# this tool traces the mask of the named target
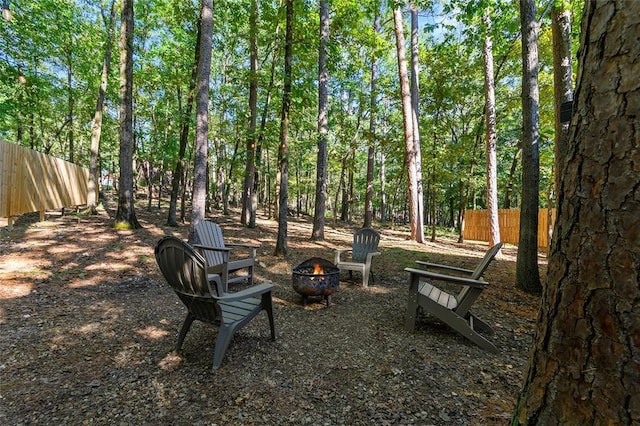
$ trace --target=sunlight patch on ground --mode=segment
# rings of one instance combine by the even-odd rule
[[[373,286],[371,285],[364,290],[367,291],[373,294],[379,294],[385,295],[383,294],[397,293],[397,289],[378,287],[380,286]]]
[[[88,334],[95,333],[101,330],[102,324],[98,322],[92,322],[94,323],[89,323],[82,326],[77,329],[79,333]]]
[[[10,281],[6,278],[5,274],[0,274],[0,294],[0,300],[11,299],[15,298],[22,297],[29,295],[33,289],[33,284],[29,283],[18,283]]]
[[[145,337],[149,339],[159,339],[167,336],[169,333],[168,331],[152,326],[143,329],[137,330],[136,329],[136,333]]]
[[[43,272],[33,267],[33,263],[36,261],[28,257],[22,257],[14,256],[9,259],[3,260],[0,264],[0,274],[5,273],[34,273]]]
[[[272,295],[272,299],[273,303],[279,305],[289,307],[294,306],[300,304],[298,303],[293,303],[284,299],[279,298]]]
[[[163,370],[167,371],[171,371],[175,369],[181,365],[183,360],[181,356],[173,352],[166,355],[163,359],[159,361],[158,366]],[[157,383],[155,378],[154,380],[154,386],[159,385],[159,391],[162,391],[163,386]],[[159,392],[160,394],[165,392]]]
[[[70,245],[63,245],[65,246],[53,247],[48,250],[50,254],[54,254],[63,255],[65,256],[60,256],[61,260],[63,258],[67,258],[71,255],[78,253],[85,250],[85,249],[81,247],[77,247],[76,249],[72,249]]]

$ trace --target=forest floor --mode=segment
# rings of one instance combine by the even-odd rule
[[[260,243],[256,281],[273,283],[277,338],[271,342],[266,314],[262,313],[236,334],[219,370],[211,370],[217,328],[196,322],[186,338],[182,354],[172,352],[186,310],[158,272],[153,253],[155,243],[166,233],[187,238],[188,224],[178,228],[165,227],[166,209],[148,211],[141,205],[136,212],[143,229],[133,231],[113,229],[113,203],[96,216],[48,214],[42,223],[31,215],[23,216],[11,230],[0,224],[0,424],[129,425],[149,424],[158,425],[392,425],[508,425],[525,375],[540,300],[514,288],[516,248],[508,245],[484,275],[490,285],[476,303],[474,311],[495,329],[490,339],[499,349],[497,356],[482,350],[434,318],[421,315],[414,334],[403,329],[409,275],[402,270],[419,259],[473,268],[486,250],[486,243],[472,242],[462,244],[443,238],[422,245],[408,240],[408,226],[380,225],[382,255],[374,258],[375,283],[366,288],[343,272],[339,290],[328,308],[318,299],[304,307],[291,285],[291,268],[313,255],[333,260],[333,248],[349,248],[355,227],[327,220],[324,242],[311,241],[312,222],[308,217],[288,219],[288,257],[273,257],[278,225],[260,212],[256,229],[244,229],[235,215],[211,214],[210,219],[220,224],[228,241]],[[540,256],[541,274],[547,261]]]

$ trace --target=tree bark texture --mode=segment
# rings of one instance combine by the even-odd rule
[[[485,131],[486,153],[486,174],[487,196],[487,207],[489,230],[489,247],[492,247],[501,240],[498,216],[498,197],[497,174],[497,142],[494,70],[493,48],[492,39],[490,34],[491,24],[491,19],[487,11],[484,20],[486,27],[486,34],[483,46],[484,74],[485,102]]]
[[[559,188],[559,183],[564,175],[564,161],[566,157],[569,127],[569,121],[562,120],[561,113],[563,105],[569,105],[573,100],[571,33],[570,8],[569,0],[563,0],[559,2],[555,2],[551,10],[553,45],[554,95],[554,129],[555,167],[556,193]]]
[[[288,192],[288,182],[289,174],[288,170],[289,162],[289,151],[288,146],[291,96],[292,82],[293,31],[293,0],[286,0],[286,19],[284,80],[279,143],[278,170],[280,178],[278,196],[279,200],[278,209],[278,231],[275,250],[274,254],[286,256],[288,249],[287,230]]]
[[[328,162],[327,155],[328,115],[328,81],[327,52],[330,32],[329,21],[329,7],[328,0],[322,0],[320,3],[320,27],[318,69],[318,136],[317,170],[315,204],[312,239],[317,240],[324,240],[325,209],[327,190],[327,166]]]
[[[640,424],[640,292],[640,182],[640,129],[637,124],[640,107],[640,3],[633,1],[591,1],[586,2],[583,19],[577,81],[569,139],[565,175],[560,187],[558,217],[549,259],[548,276],[527,376],[514,418],[513,424],[610,424],[623,425]]]
[[[394,11],[394,28],[396,39],[397,56],[399,75],[405,143],[405,163],[407,171],[409,203],[409,208],[411,239],[420,243],[424,243],[424,234],[422,213],[419,209],[418,196],[418,170],[417,170],[413,132],[412,105],[406,58],[403,16],[401,8],[397,7]]]
[[[118,206],[115,219],[116,225],[134,229],[141,228],[136,216],[134,207],[135,197],[133,190],[133,152],[134,148],[133,131],[133,37],[134,26],[133,5],[133,0],[123,0],[121,8],[120,60],[120,135],[119,164],[120,170],[118,194]]]
[[[539,102],[537,32],[536,9],[534,0],[520,0],[520,15],[522,38],[522,59],[523,67],[522,90],[522,106],[523,124],[521,144],[522,148],[522,192],[519,239],[516,267],[516,284],[519,289],[535,294],[541,293],[542,289],[539,276],[538,263],[538,237],[539,177]]]
[[[206,209],[207,181],[208,139],[208,117],[209,89],[213,27],[213,0],[202,0],[200,21],[201,27],[200,42],[198,58],[196,93],[196,131],[194,161],[194,173],[192,203],[192,217],[189,235],[189,240],[192,241],[196,225],[205,219]]]

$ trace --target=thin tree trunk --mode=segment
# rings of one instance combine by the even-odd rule
[[[255,191],[254,178],[255,180],[256,138],[257,115],[258,65],[257,28],[258,7],[257,0],[252,0],[250,8],[249,36],[250,58],[249,87],[249,119],[247,135],[246,154],[246,163],[242,197],[242,208],[241,223],[251,228],[256,226],[257,199]]]
[[[509,176],[506,187],[504,197],[504,209],[511,209],[512,200],[512,196],[514,183],[517,167],[518,162],[518,158],[520,157],[522,152],[522,148],[518,148],[516,152],[513,157],[510,169]]]
[[[396,44],[398,64],[404,128],[405,146],[405,161],[407,172],[409,200],[409,211],[410,219],[411,239],[424,244],[423,214],[419,209],[418,193],[418,173],[416,161],[415,148],[413,132],[413,124],[411,98],[405,50],[405,44],[403,20],[403,15],[399,6],[394,11],[394,29],[396,37]]]
[[[189,241],[193,242],[195,226],[205,219],[206,209],[206,195],[208,148],[208,113],[212,39],[213,33],[213,0],[201,0],[201,34],[197,78],[196,105],[196,130],[192,203],[192,212]]]
[[[313,224],[312,239],[321,241],[325,238],[324,234],[325,212],[327,185],[327,162],[328,106],[328,82],[327,53],[330,29],[329,26],[329,7],[328,0],[320,0],[320,28],[318,70],[318,143],[315,211]]]
[[[180,134],[178,160],[177,160],[172,178],[172,182],[169,207],[167,225],[177,227],[177,203],[180,192],[181,184],[184,184],[185,158],[188,141],[190,123],[196,86],[199,58],[201,31],[201,22],[199,18],[197,26],[197,31],[194,61],[189,82],[189,87],[184,112],[180,107],[182,124],[181,125]],[[180,86],[178,86],[178,103],[181,99]]]
[[[640,46],[638,39],[640,24],[640,2],[590,1],[585,2],[576,87],[564,176],[560,184],[558,215],[548,266],[547,278],[527,375],[511,424],[534,425],[570,424],[587,425],[640,425],[640,369],[638,364],[640,295],[638,260],[640,256],[639,232],[640,200],[637,195],[640,129],[637,124],[640,101],[637,75]]]
[[[570,120],[564,118],[562,112],[563,106],[568,107],[572,104],[573,98],[572,69],[571,36],[570,5],[568,0],[554,2],[551,12],[553,41],[554,89],[554,116],[555,131],[554,135],[555,157],[555,170],[556,192],[564,175],[564,165],[566,157]]]
[[[286,0],[285,62],[284,71],[284,82],[282,103],[279,152],[278,159],[280,180],[279,191],[278,230],[276,245],[274,255],[279,256],[279,255],[286,256],[288,250],[287,245],[287,216],[288,194],[288,174],[289,150],[288,146],[289,126],[289,114],[291,99],[292,77],[293,25],[293,0]]]
[[[488,213],[489,235],[489,248],[501,242],[498,214],[497,160],[497,142],[494,69],[492,39],[490,34],[491,28],[491,18],[487,9],[484,19],[486,27],[486,33],[483,48],[484,70],[485,104],[485,115],[486,127],[485,125],[486,153],[487,207]]]
[[[263,188],[261,192],[260,202],[264,203],[266,201],[268,208],[268,212],[267,216],[271,219],[271,205],[270,200],[271,192],[270,183],[270,178],[267,173],[263,174],[264,179],[260,179],[260,172],[263,164],[267,164],[267,170],[269,167],[268,159],[264,163],[262,159],[263,155],[262,150],[271,96],[274,86],[276,65],[279,49],[274,48],[272,53],[270,75],[269,84],[266,90],[266,94],[261,116],[261,123],[256,145],[256,171],[254,180],[256,187],[255,193],[257,193],[258,182],[263,181]],[[275,31],[275,37],[277,41],[279,31],[279,27],[277,24]],[[268,149],[264,155],[268,158]]]
[[[365,210],[363,227],[371,227],[374,215],[373,208],[373,187],[375,159],[376,127],[377,97],[377,58],[375,50],[372,53],[370,73],[370,109],[368,142],[366,182],[365,201]],[[380,26],[379,3],[375,4],[375,15],[373,25],[373,30],[374,34],[380,33]]]
[[[67,52],[67,83],[68,105],[68,117],[67,119],[69,124],[67,133],[69,150],[69,162],[75,162],[74,129],[74,106],[75,100],[74,100],[72,84],[73,82],[73,39],[71,33],[69,36],[70,39]]]
[[[419,228],[418,235],[424,235],[424,210],[423,179],[421,153],[421,144],[419,124],[420,122],[419,115],[419,60],[418,11],[417,6],[412,2],[410,6],[411,20],[411,98],[413,129],[413,140],[414,148],[413,153],[415,158],[417,194],[416,196],[418,205],[418,222],[416,226]],[[434,234],[432,239],[436,239]]]
[[[534,0],[520,0],[520,9],[522,40],[523,77],[522,84],[523,131],[522,138],[522,193],[519,236],[519,242],[516,265],[516,286],[520,289],[529,293],[538,294],[542,291],[538,267],[538,240],[537,236],[538,226],[539,190],[539,149],[538,145],[539,131],[539,104],[537,34],[536,9]]]
[[[103,14],[106,34],[105,41],[105,52],[101,75],[101,79],[92,126],[89,160],[88,194],[87,199],[87,205],[89,212],[93,215],[97,214],[97,207],[99,196],[99,179],[100,173],[99,160],[100,144],[102,125],[104,102],[107,88],[113,42],[113,38],[116,15],[116,1],[112,0],[111,3],[108,22]]]
[[[133,0],[122,0],[121,13],[120,58],[120,142],[119,159],[120,173],[118,189],[118,206],[115,218],[115,226],[132,229],[141,228],[135,213],[135,196],[133,186],[133,153],[134,149],[133,130],[133,39],[134,28]]]
[[[380,219],[383,223],[387,221],[387,208],[386,185],[386,158],[383,152],[380,157],[380,190],[381,194],[380,203]]]

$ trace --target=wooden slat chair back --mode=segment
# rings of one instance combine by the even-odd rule
[[[466,313],[471,307],[482,290],[469,286],[464,286],[456,297],[458,303],[457,312],[462,315]],[[469,279],[480,280],[484,274],[484,273],[502,247],[503,243],[498,243],[489,249],[485,254],[480,262],[472,272]]]
[[[261,284],[236,293],[225,293],[222,284],[219,280],[211,281],[208,278],[206,259],[189,244],[174,236],[165,236],[157,244],[155,248],[156,261],[165,279],[187,308],[187,314],[180,332],[176,346],[177,353],[181,350],[184,340],[194,320],[220,326],[216,342],[213,361],[213,370],[218,369],[235,333],[263,310],[267,313],[271,330],[271,339],[275,340],[275,329],[272,304],[272,284]]]
[[[488,250],[483,258],[474,270],[466,269],[420,261],[416,262],[422,267],[429,270],[411,268],[404,269],[410,274],[409,300],[405,320],[405,330],[414,331],[418,309],[422,309],[426,313],[432,314],[461,334],[484,349],[494,353],[498,350],[491,342],[477,332],[494,333],[489,325],[471,312],[471,308],[487,285],[481,278],[488,267],[502,247],[502,243],[498,243]],[[435,285],[439,282],[462,286],[460,291],[456,297]],[[443,273],[437,273],[430,270],[436,270]]]
[[[195,228],[196,239],[203,247],[216,248],[220,250],[204,250],[204,255],[207,261],[209,275],[209,279],[212,280],[224,274],[222,278],[225,293],[228,291],[228,284],[232,284],[244,281],[249,285],[253,285],[253,278],[254,268],[258,245],[248,244],[237,244],[229,243],[225,244],[221,227],[213,222],[204,220],[198,223]],[[241,250],[243,255],[237,255],[234,253]]]
[[[226,248],[221,227],[213,222],[207,221],[201,221],[196,226],[195,230],[198,242],[204,246],[218,248]],[[217,251],[206,251],[205,256],[207,263],[210,267],[224,263],[225,259],[222,253]]]
[[[368,287],[369,277],[373,283],[374,279],[372,268],[372,260],[373,256],[379,255],[378,248],[380,237],[380,233],[372,228],[361,228],[354,233],[352,248],[348,249],[339,249],[335,250],[334,259],[334,263],[340,270],[348,270],[351,280],[353,271],[362,273],[363,287]],[[350,260],[346,256],[347,252],[351,254]]]

